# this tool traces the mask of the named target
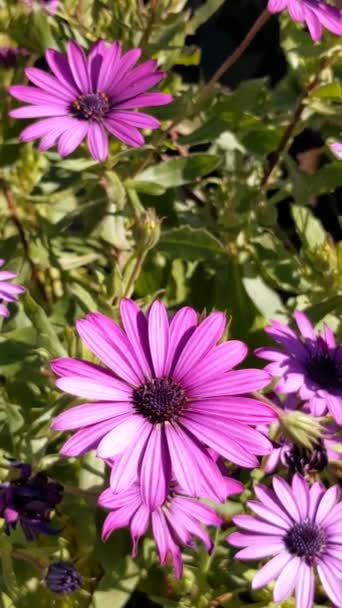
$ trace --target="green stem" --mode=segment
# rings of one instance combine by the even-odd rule
[[[123,298],[129,296],[133,287],[134,287],[136,281],[139,276],[148,251],[148,249],[139,249],[136,260],[131,273],[129,277],[122,295]]]

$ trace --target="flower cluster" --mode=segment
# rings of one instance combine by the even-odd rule
[[[40,534],[46,534],[50,535],[58,532],[51,523],[50,518],[51,513],[61,501],[63,497],[63,486],[58,483],[49,481],[45,472],[39,472],[32,477],[32,469],[30,465],[12,461],[11,466],[19,471],[19,477],[9,482],[0,484],[0,517],[5,520],[5,528],[8,535],[19,523],[25,535],[28,540],[33,540]]]
[[[284,10],[288,10],[290,16],[295,22],[304,23],[308,28],[311,36],[314,41],[318,41],[322,36],[324,28],[337,35],[342,35],[342,11],[339,9],[330,5],[323,0],[268,0],[268,10],[273,13],[279,12]]]
[[[97,449],[97,456],[111,462],[110,490],[101,496],[100,503],[116,510],[107,518],[103,533],[106,538],[112,529],[130,523],[134,543],[146,531],[150,516],[163,562],[169,552],[174,556],[177,572],[181,571],[176,538],[189,543],[191,533],[206,539],[196,520],[217,524],[217,518],[192,499],[205,498],[223,502],[228,496],[242,490],[241,484],[223,474],[216,456],[220,455],[241,467],[251,468],[258,465],[258,457],[270,453],[271,445],[268,439],[253,427],[258,424],[269,424],[277,418],[273,408],[245,394],[264,388],[269,382],[269,373],[256,369],[232,369],[246,358],[247,348],[243,342],[232,340],[218,344],[225,329],[225,315],[216,311],[200,322],[195,311],[189,307],[181,308],[170,321],[165,306],[159,301],[154,302],[146,316],[132,300],[124,299],[120,308],[123,328],[100,313],[93,313],[77,323],[78,333],[91,351],[105,366],[74,359],[57,359],[52,364],[53,371],[60,377],[56,382],[59,388],[78,397],[96,400],[72,408],[59,415],[52,423],[53,430],[78,430],[62,447],[62,453],[68,456],[79,456],[91,449]],[[188,500],[194,515],[197,509],[198,517],[187,517],[185,505]],[[205,519],[201,520],[200,513],[207,514]]]

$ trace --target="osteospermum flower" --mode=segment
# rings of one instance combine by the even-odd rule
[[[0,67],[8,69],[11,68],[16,67],[19,62],[20,58],[25,58],[29,56],[29,51],[23,48],[7,47],[0,47]]]
[[[168,104],[172,99],[171,95],[147,91],[164,79],[164,72],[157,69],[157,61],[149,60],[132,69],[141,55],[141,49],[135,48],[122,55],[120,42],[115,42],[109,46],[101,39],[92,48],[87,58],[83,50],[77,43],[72,41],[68,43],[66,56],[52,49],[47,49],[46,58],[53,75],[33,67],[27,68],[25,72],[27,76],[35,86],[10,86],[9,91],[15,98],[31,104],[11,111],[10,115],[15,118],[43,118],[20,133],[20,139],[25,142],[40,138],[39,150],[48,150],[57,143],[58,153],[63,157],[72,153],[86,137],[90,152],[94,159],[102,161],[108,157],[108,132],[130,146],[136,147],[144,145],[144,138],[138,129],[157,129],[160,125],[159,121],[147,114],[135,111],[138,108]]]
[[[342,142],[337,142],[332,144],[331,143],[330,147],[336,156],[337,158],[342,159]]]
[[[124,299],[121,304],[121,315],[124,331],[114,322],[100,313],[93,313],[77,323],[78,334],[91,350],[109,369],[88,362],[71,359],[57,359],[52,364],[53,371],[62,378],[56,381],[59,388],[76,396],[99,401],[74,407],[58,416],[51,427],[55,430],[81,429],[61,448],[64,455],[77,456],[96,447],[98,456],[104,459],[115,459],[115,464],[111,477],[111,487],[116,491],[126,489],[139,479],[144,502],[152,509],[164,504],[172,475],[189,496],[210,496],[216,500],[224,500],[226,496],[226,484],[217,464],[210,456],[207,446],[233,462],[245,467],[255,467],[258,463],[256,455],[269,453],[271,449],[269,440],[250,426],[263,422],[270,423],[276,416],[272,409],[261,402],[241,395],[264,387],[270,381],[267,372],[251,369],[231,370],[246,357],[247,349],[244,343],[234,340],[216,345],[225,330],[225,315],[217,311],[199,323],[195,310],[185,306],[169,321],[165,306],[159,301],[154,302],[147,317],[132,300]]]
[[[22,286],[10,283],[9,281],[17,276],[17,273],[10,271],[0,271],[0,316],[9,317],[9,312],[6,306],[1,302],[16,302],[19,295],[25,292],[25,288]],[[5,264],[4,260],[0,258],[0,268]]]
[[[282,603],[295,591],[296,608],[312,608],[314,595],[314,570],[317,569],[322,585],[334,606],[342,606],[342,582],[341,578],[342,556],[342,505],[339,501],[340,490],[336,485],[327,490],[319,481],[310,487],[300,475],[296,474],[293,479],[291,488],[282,478],[274,477],[272,490],[262,485],[256,485],[255,490],[258,501],[249,501],[248,505],[257,515],[238,515],[233,518],[234,523],[247,532],[233,532],[227,539],[232,546],[243,548],[234,557],[243,560],[259,560],[269,556],[273,558],[262,567],[254,578],[252,584],[253,589],[258,589],[275,580],[273,598],[275,603]]]
[[[57,13],[59,6],[59,0],[23,0],[23,2],[27,7],[28,9],[32,10],[35,8],[42,10],[45,14],[49,16],[53,16]]]
[[[270,336],[284,348],[285,352],[270,348],[258,348],[256,353],[259,357],[272,361],[264,368],[275,377],[282,377],[274,389],[281,393],[298,393],[302,400],[307,403],[313,416],[323,416],[328,409],[338,424],[342,424],[342,346],[337,344],[331,329],[326,325],[320,335],[316,335],[313,327],[307,316],[300,311],[296,311],[294,316],[300,333],[299,336],[287,326],[277,321],[272,321],[271,326],[265,330]]]
[[[111,489],[107,489],[99,496],[98,504],[112,511],[105,519],[102,532],[102,539],[107,540],[111,533],[121,527],[129,526],[133,543],[133,556],[137,556],[139,539],[145,534],[151,523],[153,536],[159,552],[161,564],[165,564],[169,556],[172,556],[177,578],[181,577],[183,565],[180,544],[194,547],[193,536],[200,538],[209,552],[213,547],[212,540],[203,525],[219,527],[223,520],[211,507],[183,494],[180,489],[172,485],[166,500],[160,507],[151,512],[142,501],[139,485],[136,484],[127,490],[114,494]],[[240,492],[243,488],[242,483],[231,481],[236,484],[231,493]]]
[[[342,11],[328,4],[322,0],[269,0],[267,9],[272,13],[276,13],[284,10],[288,10],[290,17],[296,22],[305,23],[309,30],[311,37],[314,41],[320,40],[323,32],[323,27],[337,35],[342,35]]]
[[[267,458],[265,462],[264,469],[266,473],[273,473],[281,465],[287,468],[293,473],[300,473],[305,476],[325,469],[329,461],[342,460],[342,437],[340,434],[340,427],[335,424],[324,423],[322,426],[322,437],[316,441],[311,450],[300,446],[295,443],[280,430],[280,425],[272,425],[272,435],[277,438],[273,442],[273,449],[271,453]],[[274,393],[271,397],[277,406],[289,412],[299,409],[309,414],[308,407],[300,405],[295,395],[288,395],[283,404]],[[256,428],[268,435],[270,428],[265,425],[264,429],[260,426]]]

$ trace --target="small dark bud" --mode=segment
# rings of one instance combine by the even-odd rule
[[[315,444],[312,450],[307,450],[298,446],[294,443],[291,447],[284,455],[284,460],[292,473],[299,473],[305,476],[324,470],[328,463],[328,458],[326,450],[322,442]]]
[[[58,561],[49,565],[45,580],[47,586],[50,591],[59,595],[66,594],[70,594],[78,590],[81,586],[81,576],[77,569],[76,570],[72,563],[64,561]]]

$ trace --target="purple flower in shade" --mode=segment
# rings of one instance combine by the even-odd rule
[[[7,69],[11,68],[16,67],[19,62],[20,58],[25,58],[29,56],[29,51],[23,48],[5,47],[0,47],[0,66]]]
[[[114,322],[100,313],[93,313],[77,323],[78,333],[89,348],[109,369],[84,361],[73,359],[57,359],[52,364],[53,372],[62,377],[56,381],[59,388],[76,396],[99,401],[75,407],[59,415],[51,425],[54,430],[81,429],[62,447],[62,454],[76,457],[96,447],[99,458],[115,460],[111,478],[111,487],[115,492],[129,488],[135,481],[140,480],[143,501],[152,510],[165,502],[172,475],[189,496],[206,496],[221,501],[226,498],[226,484],[218,466],[208,453],[207,447],[240,466],[253,467],[259,465],[256,456],[269,453],[272,447],[267,438],[255,430],[252,425],[271,422],[277,417],[272,409],[263,403],[241,395],[264,387],[269,381],[269,375],[264,371],[251,369],[231,370],[246,357],[247,349],[244,343],[234,340],[216,345],[225,330],[225,314],[216,311],[199,323],[195,309],[185,307],[179,310],[170,323],[165,306],[159,301],[154,302],[147,317],[132,300],[124,299],[121,303],[121,315],[124,331]]]
[[[25,142],[40,138],[39,150],[48,150],[57,143],[58,153],[63,157],[70,154],[87,138],[88,147],[93,158],[99,161],[105,160],[108,155],[108,132],[129,146],[138,147],[144,145],[144,138],[138,129],[157,129],[160,125],[159,121],[150,115],[135,111],[138,108],[167,104],[172,101],[172,96],[163,93],[145,92],[163,80],[165,73],[157,69],[157,62],[153,60],[146,61],[137,67],[133,68],[141,55],[141,49],[135,48],[122,55],[120,42],[115,42],[109,46],[101,39],[92,48],[87,59],[83,50],[77,43],[72,41],[68,43],[66,56],[52,49],[47,50],[46,59],[53,75],[33,67],[27,68],[25,73],[35,86],[10,86],[9,91],[15,98],[31,104],[11,111],[10,115],[15,118],[39,118],[43,119],[25,128],[19,138]]]
[[[72,563],[64,561],[50,563],[45,579],[45,583],[50,591],[59,595],[71,594],[80,589],[82,582],[81,576],[78,570],[74,567]]]
[[[331,144],[330,147],[337,158],[342,160],[342,142],[338,142]]]
[[[294,315],[300,333],[300,337],[287,326],[277,321],[272,321],[271,326],[265,330],[270,336],[284,348],[285,352],[270,348],[260,348],[255,351],[259,357],[272,361],[265,368],[273,377],[282,377],[274,389],[280,393],[299,393],[300,398],[307,403],[313,416],[323,416],[329,410],[331,415],[338,424],[342,424],[342,345],[336,345],[335,337],[327,324],[320,335],[316,335],[311,323],[306,315],[297,310]]]
[[[59,532],[51,525],[50,518],[51,511],[60,503],[63,497],[63,486],[58,483],[49,481],[45,472],[40,472],[32,477],[32,470],[30,465],[25,464],[15,461],[11,461],[11,466],[19,470],[19,478],[6,483],[0,484],[0,515],[5,521],[5,530],[8,535],[12,529],[15,529],[18,522],[20,523],[27,540],[33,540],[41,533],[51,535]]]
[[[269,0],[267,9],[272,13],[276,13],[287,9],[291,17],[295,22],[305,23],[309,30],[311,37],[314,41],[318,41],[322,37],[323,27],[337,35],[342,35],[342,11],[328,4],[322,0]]]
[[[312,608],[314,593],[314,569],[316,568],[325,591],[335,606],[342,606],[342,503],[338,503],[340,491],[336,485],[327,490],[320,482],[314,483],[310,488],[302,476],[296,474],[293,478],[291,487],[280,477],[273,477],[273,490],[261,485],[254,487],[258,501],[249,501],[248,505],[257,515],[238,515],[233,518],[234,523],[247,532],[233,532],[227,539],[232,546],[243,548],[236,555],[236,559],[257,560],[272,556],[272,559],[261,568],[255,577],[252,584],[253,589],[258,589],[275,580],[273,595],[274,603],[283,602],[295,591],[296,601],[296,608]]]
[[[0,316],[9,317],[9,312],[6,306],[1,303],[2,301],[9,302],[17,302],[19,295],[25,292],[25,288],[23,286],[10,283],[9,281],[17,276],[17,273],[10,271],[0,271]],[[4,260],[0,258],[0,268],[5,264]]]
[[[311,450],[300,447],[293,442],[283,433],[279,433],[279,429],[272,427],[272,434],[276,433],[277,440],[273,442],[273,449],[271,454],[267,458],[264,467],[265,473],[273,473],[281,465],[289,469],[292,473],[299,472],[305,476],[323,470],[327,466],[329,461],[342,460],[342,437],[340,433],[339,425],[323,423],[324,432],[321,440],[316,443]],[[276,395],[273,394],[269,397],[274,401],[277,406],[282,408],[288,412],[300,409],[309,415],[308,406],[301,407],[298,403],[296,396],[292,394],[287,397],[283,404]],[[269,427],[260,425],[256,428],[267,435],[269,434]]]
[[[23,0],[23,2],[27,7],[28,9],[33,10],[35,7],[42,10],[45,14],[49,16],[53,16],[57,13],[59,6],[59,0]]]
[[[137,556],[139,539],[147,532],[150,524],[152,525],[152,532],[159,552],[161,564],[165,564],[169,556],[172,556],[177,578],[182,576],[183,563],[179,544],[195,547],[193,536],[201,539],[209,552],[213,547],[212,541],[207,531],[203,528],[203,524],[217,527],[224,521],[211,507],[183,494],[181,490],[172,483],[166,501],[152,512],[148,508],[142,501],[139,484],[135,484],[128,489],[116,494],[110,489],[105,490],[99,497],[98,504],[112,511],[105,519],[102,532],[102,539],[107,540],[111,533],[121,527],[130,526],[133,545],[133,557]],[[230,493],[237,493],[242,491],[243,485],[231,479]]]

